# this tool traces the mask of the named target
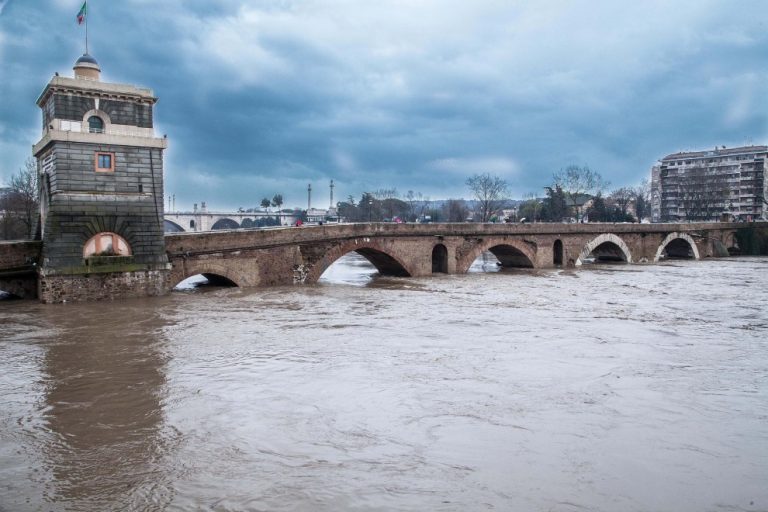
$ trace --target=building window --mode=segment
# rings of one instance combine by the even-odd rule
[[[104,122],[100,117],[96,116],[92,116],[88,118],[89,132],[92,133],[104,133]]]
[[[114,233],[108,232],[102,232],[94,236],[87,241],[83,250],[83,257],[87,258],[91,256],[130,256],[131,252],[130,247],[126,240]]]
[[[95,168],[96,172],[114,172],[114,153],[97,152],[95,155]]]

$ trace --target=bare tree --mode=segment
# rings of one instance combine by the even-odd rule
[[[395,216],[396,202],[394,201],[398,196],[397,190],[394,188],[390,189],[379,189],[374,192],[374,196],[381,204],[385,210],[388,218],[391,219]]]
[[[648,179],[642,179],[641,184],[633,188],[635,200],[635,205],[636,215],[638,222],[641,222],[643,218],[651,216],[651,188]]]
[[[461,199],[449,199],[443,204],[442,213],[443,219],[448,222],[465,222],[469,214],[469,209],[467,206],[465,201]]]
[[[587,166],[570,165],[553,175],[553,187],[560,187],[577,211],[577,216],[580,217],[582,200],[584,195],[596,195],[606,189],[611,183],[603,179],[600,173],[592,170]]]
[[[466,180],[466,184],[469,188],[477,202],[480,212],[481,222],[487,222],[495,211],[501,208],[506,202],[509,191],[509,187],[506,181],[499,177],[488,173],[476,174]]]
[[[635,198],[635,192],[631,188],[627,187],[622,187],[614,190],[609,196],[612,201],[615,205],[621,212],[621,213],[626,215],[628,212],[629,206]]]
[[[37,165],[35,160],[30,157],[25,162],[24,167],[11,177],[8,190],[0,200],[0,210],[3,214],[3,238],[32,238],[36,227],[39,209],[39,198]]]
[[[680,181],[678,188],[678,201],[683,210],[686,220],[694,221],[717,220],[726,208],[725,202],[728,190],[727,177],[721,173],[708,172],[705,166],[690,169]]]

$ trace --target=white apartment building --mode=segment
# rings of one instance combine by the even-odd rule
[[[732,148],[721,147],[706,151],[674,153],[663,158],[651,170],[652,193],[651,198],[652,222],[698,221],[715,221],[724,218],[744,220],[768,219],[765,200],[768,193],[768,182],[765,178],[766,162],[768,158],[768,146],[753,146]]]

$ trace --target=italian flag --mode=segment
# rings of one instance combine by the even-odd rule
[[[77,15],[77,21],[78,25],[82,24],[86,17],[87,11],[87,1],[83,1],[85,2],[83,4]]]

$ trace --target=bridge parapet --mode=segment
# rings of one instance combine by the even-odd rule
[[[169,253],[184,252],[201,252],[240,249],[247,247],[263,247],[362,237],[430,237],[447,237],[451,236],[472,237],[519,235],[597,235],[605,233],[622,234],[662,234],[666,236],[672,232],[686,233],[699,237],[706,237],[711,232],[736,231],[741,225],[737,223],[663,224],[602,223],[568,224],[557,223],[517,224],[443,223],[419,224],[371,223],[352,224],[328,224],[320,226],[306,226],[299,228],[282,228],[223,230],[198,233],[169,233],[165,235],[166,249]]]

